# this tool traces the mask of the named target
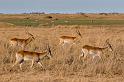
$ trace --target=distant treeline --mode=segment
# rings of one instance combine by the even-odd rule
[[[29,13],[21,13],[24,14],[45,14],[45,12],[31,12]]]
[[[87,14],[94,14],[105,15],[116,14],[121,14],[119,13],[88,13],[78,12],[80,13],[75,13],[78,14],[84,15]]]
[[[114,14],[112,15],[121,14],[119,13],[114,12],[112,13],[89,13],[79,12],[74,14],[79,14],[83,15],[88,14],[96,14],[103,15],[107,15]],[[47,14],[44,12],[31,12],[29,13],[19,13],[22,14]],[[67,13],[47,13],[50,14],[69,14]],[[1,14],[6,14],[4,13],[0,13]],[[8,14],[9,14],[9,13],[8,12]],[[71,13],[70,12],[70,14],[71,14]]]

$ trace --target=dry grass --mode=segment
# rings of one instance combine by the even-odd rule
[[[124,39],[124,29],[123,27],[101,26],[57,26],[53,28],[28,28],[28,31],[33,34],[36,38],[33,42],[26,47],[26,50],[41,52],[46,49],[46,44],[50,43],[49,44],[53,55],[53,58],[50,60],[46,58],[42,59],[43,64],[46,69],[46,72],[37,65],[34,66],[33,69],[30,69],[31,62],[27,62],[23,65],[23,69],[22,71],[20,70],[18,65],[13,68],[12,71],[9,71],[12,65],[15,61],[15,53],[19,50],[21,49],[17,48],[19,47],[15,48],[10,47],[8,42],[10,38],[17,37],[22,38],[26,38],[28,37],[25,32],[25,27],[19,28],[0,28],[0,43],[1,47],[0,56],[0,82],[28,82],[26,81],[35,82],[85,82],[120,82],[124,81],[123,76],[124,78],[124,43],[123,45]],[[108,39],[108,38],[114,50],[113,52],[110,52],[106,50],[103,55],[103,60],[97,60],[93,62],[89,59],[87,61],[83,62],[79,60],[79,56],[81,53],[81,46],[85,45],[86,44],[94,46],[105,47],[105,40]],[[71,35],[76,36],[78,37],[76,41],[75,42],[76,44],[72,46],[68,45],[64,46],[65,47],[58,46],[59,40],[58,38],[62,35]],[[81,34],[82,34],[82,38],[76,33],[76,29],[80,30]]]

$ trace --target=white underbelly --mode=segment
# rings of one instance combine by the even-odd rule
[[[65,40],[64,43],[71,43],[73,42],[69,40]]]
[[[24,60],[32,60],[34,58],[30,56],[26,56],[25,58],[24,56]]]

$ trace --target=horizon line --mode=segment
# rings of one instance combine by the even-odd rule
[[[15,12],[17,13],[14,12],[10,13],[0,12],[0,14],[101,14],[99,13],[103,14],[101,13],[105,14],[103,13],[110,14],[124,14],[124,12],[71,12],[73,13],[65,12],[41,12],[35,11],[37,12],[33,11],[35,12]]]

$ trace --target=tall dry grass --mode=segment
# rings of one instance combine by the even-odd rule
[[[71,27],[65,26],[57,26],[53,28],[28,28],[28,31],[34,35],[36,37],[34,41],[27,45],[26,50],[33,51],[41,52],[47,49],[46,45],[49,44],[52,52],[53,58],[50,60],[46,57],[40,61],[44,62],[43,63],[44,68],[45,66],[47,73],[48,71],[49,76],[61,77],[63,79],[62,77],[77,77],[75,78],[84,77],[104,77],[104,78],[120,76],[123,77],[124,75],[124,43],[123,45],[124,39],[123,35],[124,33],[124,28],[120,27],[101,26],[92,27],[94,26],[69,26]],[[27,62],[23,65],[23,69],[21,72],[18,65],[13,68],[11,72],[9,71],[12,65],[15,61],[15,53],[21,49],[17,47],[10,47],[9,43],[9,39],[13,37],[27,38],[27,36],[25,33],[24,28],[15,28],[13,31],[13,28],[8,28],[4,29],[0,28],[1,32],[0,31],[1,36],[0,41],[1,48],[0,55],[0,75],[17,73],[23,73],[27,74],[28,73],[43,74],[44,72],[42,68],[35,64],[33,68],[34,69],[30,69],[31,62]],[[115,51],[111,52],[107,50],[105,50],[103,55],[102,60],[98,60],[97,57],[95,61],[91,61],[91,59],[88,59],[88,60],[84,62],[81,60],[79,60],[79,56],[81,53],[81,47],[86,44],[99,47],[106,47],[105,42],[109,37],[109,41]],[[62,47],[63,46],[58,46],[59,42],[58,38],[62,35],[78,36],[77,37],[77,38],[74,45],[71,46],[68,44]],[[82,39],[76,32],[77,28],[79,30],[82,36]],[[53,81],[56,82],[58,81]]]

